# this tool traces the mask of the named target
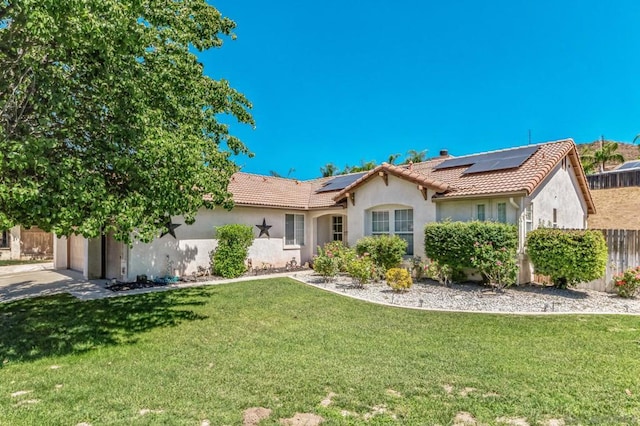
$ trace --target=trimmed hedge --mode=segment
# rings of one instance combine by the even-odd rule
[[[442,265],[448,265],[455,269],[460,268],[475,268],[472,259],[476,254],[475,243],[483,244],[490,243],[497,249],[505,248],[515,256],[518,245],[518,234],[516,225],[502,223],[473,221],[469,222],[454,222],[447,221],[443,222],[430,223],[425,226],[425,252],[426,256]]]
[[[543,228],[539,228],[528,233],[526,242],[527,252],[536,272],[537,273],[550,276],[555,286],[562,288],[582,282],[587,282],[600,278],[605,274],[608,255],[606,242],[602,233],[594,230],[570,230]]]
[[[222,226],[216,228],[218,243],[213,255],[213,270],[214,274],[226,278],[234,278],[243,274],[247,268],[245,262],[248,255],[248,250],[253,241],[253,230],[251,226],[238,224],[230,224]]]
[[[407,242],[398,236],[394,235],[382,235],[378,236],[370,236],[359,239],[356,243],[356,253],[360,256],[364,256],[369,255],[377,267],[383,268],[383,272],[391,268],[398,267],[401,263],[406,252],[407,246]]]

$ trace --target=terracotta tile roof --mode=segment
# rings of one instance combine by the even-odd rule
[[[299,209],[306,210],[316,208],[324,208],[338,206],[332,198],[333,193],[315,193],[329,178],[324,178],[306,181],[251,174],[237,171],[232,177],[228,187],[229,192],[233,195],[234,202],[238,205]]]
[[[520,167],[479,173],[464,174],[470,165],[441,169],[435,169],[438,165],[447,159],[443,157],[412,165],[410,170],[405,166],[392,166],[388,165],[378,166],[377,171],[382,170],[394,171],[394,174],[430,187],[439,186],[440,190],[436,197],[442,199],[463,198],[515,193],[531,194],[542,182],[563,158],[567,155],[578,177],[578,183],[587,203],[589,213],[594,214],[595,208],[578,155],[575,143],[570,138],[536,145],[538,148]],[[339,193],[334,199],[338,200],[350,191],[371,177],[370,173]],[[397,173],[396,169],[404,169],[405,173]],[[492,152],[507,152],[516,148]]]
[[[531,194],[542,182],[563,158],[568,157],[578,177],[578,183],[587,203],[589,215],[595,213],[595,208],[579,158],[575,143],[570,138],[536,145],[538,148],[520,167],[479,173],[463,174],[469,166],[463,166],[443,169],[434,168],[449,157],[441,157],[417,164],[397,166],[384,163],[370,171],[342,190],[327,192],[317,192],[331,177],[305,181],[257,175],[240,172],[233,175],[229,188],[237,205],[244,205],[299,209],[305,210],[319,208],[337,207],[346,197],[346,193],[382,173],[390,174],[437,191],[437,198],[448,199],[520,193]]]

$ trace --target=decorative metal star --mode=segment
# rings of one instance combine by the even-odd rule
[[[175,233],[175,229],[180,226],[182,225],[173,223],[171,219],[167,219],[169,220],[165,223],[165,226],[166,230],[161,233],[160,238],[161,238],[166,235],[169,234],[175,238],[173,239],[177,239]]]
[[[272,226],[266,224],[266,220],[264,217],[262,225],[255,225],[259,230],[260,228],[260,233],[258,238],[266,234],[267,237],[270,238],[269,231],[269,230]]]

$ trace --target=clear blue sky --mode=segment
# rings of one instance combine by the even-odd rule
[[[242,138],[256,157],[236,159],[246,172],[268,174],[271,169],[285,176],[293,168],[292,178],[305,179],[320,176],[319,168],[331,161],[340,168],[366,161],[385,162],[389,154],[428,149],[430,157],[445,148],[454,156],[527,144],[530,128],[533,143],[570,137],[579,143],[592,141],[600,137],[629,142],[640,130],[640,0],[577,0],[407,1],[308,1],[209,0],[217,9],[237,23],[236,40],[227,40],[222,48],[199,54],[208,76],[226,79],[253,102],[256,128],[232,124],[230,132]]]

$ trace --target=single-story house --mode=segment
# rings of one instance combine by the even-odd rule
[[[18,225],[6,230],[0,231],[0,260],[40,259],[51,259],[53,256],[53,234],[42,230],[36,227],[28,228]]]
[[[366,172],[303,181],[238,172],[232,177],[229,187],[235,202],[233,210],[201,210],[194,225],[185,225],[181,217],[172,218],[175,237],[168,233],[148,244],[135,242],[131,248],[106,236],[101,239],[87,240],[77,236],[56,239],[56,267],[78,269],[86,276],[135,280],[137,275],[162,276],[169,270],[180,275],[191,274],[208,265],[210,253],[216,246],[215,227],[232,223],[251,224],[256,237],[249,253],[253,267],[282,266],[293,259],[300,265],[312,259],[317,247],[334,240],[340,240],[352,245],[364,235],[395,234],[408,241],[407,255],[424,257],[423,227],[426,223],[449,219],[457,221],[489,220],[518,224],[522,266],[519,282],[531,281],[531,272],[523,250],[526,233],[540,226],[586,229],[588,216],[596,211],[575,144],[571,139],[556,141],[453,158],[443,151],[440,156],[421,163],[402,165],[383,164]]]

